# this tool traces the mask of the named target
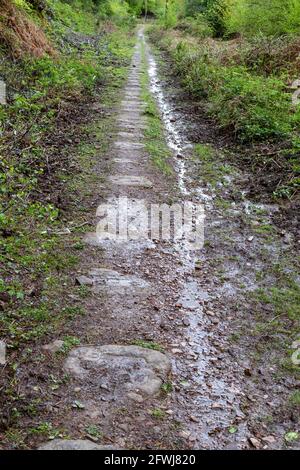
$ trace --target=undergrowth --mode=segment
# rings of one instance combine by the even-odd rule
[[[79,253],[75,243],[67,246],[63,236],[71,199],[65,184],[68,179],[79,171],[73,152],[87,135],[81,128],[87,119],[88,103],[93,103],[103,88],[116,90],[123,82],[130,59],[132,43],[126,28],[110,27],[108,32],[86,38],[79,35],[72,46],[69,41],[69,34],[76,34],[69,30],[69,24],[74,24],[76,18],[79,31],[86,16],[84,11],[73,11],[73,16],[69,14],[71,7],[67,5],[53,21],[52,26],[53,37],[64,37],[64,42],[59,44],[60,53],[53,56],[46,54],[41,57],[30,57],[26,54],[17,60],[9,59],[6,51],[0,52],[0,59],[3,66],[2,75],[7,84],[8,96],[8,106],[0,106],[0,262],[0,336],[6,339],[9,348],[18,348],[22,343],[38,339],[57,328],[66,321],[84,313],[78,305],[63,298],[68,270],[74,269],[79,260]],[[65,26],[67,17],[72,22]],[[60,2],[55,2],[58,9]]]
[[[249,42],[243,47],[235,47],[230,43],[221,43],[209,39],[205,40],[193,37],[188,34],[166,30],[158,26],[152,26],[150,30],[150,36],[159,46],[170,54],[176,72],[180,77],[185,88],[194,98],[201,100],[207,104],[207,111],[216,118],[223,132],[230,133],[240,144],[262,144],[277,147],[279,166],[283,167],[286,174],[279,186],[272,188],[276,197],[291,197],[299,188],[299,178],[300,174],[299,153],[300,106],[292,106],[292,92],[287,86],[294,77],[295,68],[286,69],[283,62],[278,72],[275,67],[270,74],[271,57],[266,58],[266,41],[262,43],[262,47],[265,52],[261,56],[261,63],[258,59],[258,44],[253,41],[250,49]],[[279,54],[273,62],[280,62]]]

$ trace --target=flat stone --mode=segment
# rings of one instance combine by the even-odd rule
[[[121,175],[115,175],[117,176],[112,176],[109,178],[112,183],[117,185],[128,186],[140,187],[147,188],[151,188],[154,186],[153,185],[150,180],[149,180],[145,177],[141,176]]]
[[[133,148],[118,148],[115,152],[117,158],[133,159],[135,161],[140,161],[143,156],[143,152],[142,154],[141,149]]]
[[[126,141],[125,141],[118,141],[114,143],[115,148],[122,149],[129,149],[127,150],[136,149],[141,149],[145,148],[145,147],[143,143]]]
[[[129,275],[125,275],[113,270],[104,268],[95,268],[88,273],[93,280],[94,287],[93,290],[99,292],[105,291],[108,294],[119,295],[130,294],[145,293],[145,291],[150,289],[150,284],[142,279],[135,276]]]
[[[65,363],[65,370],[77,378],[81,382],[83,387],[87,383],[89,388],[93,387],[99,390],[99,395],[105,393],[113,399],[120,399],[125,396],[128,400],[128,393],[134,393],[148,395],[155,395],[160,392],[161,386],[171,370],[171,363],[167,356],[158,351],[148,349],[136,346],[129,346],[107,345],[108,346],[93,347],[89,346],[76,348],[71,351]],[[102,385],[105,384],[107,391],[103,392]]]
[[[103,241],[102,239],[101,241],[96,232],[89,232],[84,235],[83,242],[88,245],[97,247],[101,247]]]
[[[138,394],[133,392],[130,392],[127,394],[128,398],[129,398],[134,401],[140,403],[142,403],[144,400],[143,396],[142,396]]]
[[[130,138],[137,139],[141,139],[143,137],[142,133],[134,131],[133,132],[119,131],[118,134],[119,137],[127,139],[132,139]]]
[[[55,439],[40,446],[37,450],[117,450],[117,448],[110,446],[103,446],[92,442],[88,440],[71,440]]]
[[[140,106],[144,103],[138,98],[140,97],[131,97],[133,98],[128,98],[123,100],[121,103],[121,107],[123,106],[132,105],[136,105]]]
[[[64,341],[60,340],[55,340],[53,342],[43,346],[42,349],[51,353],[54,354],[62,349],[63,345],[64,345]]]
[[[126,158],[116,158],[115,157],[114,162],[118,163],[129,164],[135,164],[137,163],[133,160]]]
[[[142,106],[140,105],[135,105],[131,104],[133,105],[123,105],[121,109],[122,112],[132,112],[134,111],[139,118],[142,112]]]
[[[119,118],[118,121],[119,125],[121,126],[123,130],[135,131],[138,130],[140,131],[146,129],[146,125],[141,120],[133,122],[131,121],[126,120],[122,118]]]
[[[82,275],[77,277],[76,278],[76,284],[80,285],[84,285],[91,286],[93,285],[93,280],[87,277],[87,276]]]

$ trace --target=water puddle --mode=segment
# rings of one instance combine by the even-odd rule
[[[210,301],[211,293],[199,287],[199,283],[195,276],[195,270],[201,255],[200,251],[190,251],[185,249],[183,244],[178,243],[169,249],[181,260],[181,275],[184,281],[178,304],[185,312],[185,322],[188,327],[185,334],[186,355],[191,363],[187,366],[193,369],[193,374],[187,373],[184,365],[176,364],[177,369],[181,367],[180,376],[187,376],[186,391],[193,404],[195,414],[201,424],[201,442],[206,442],[209,447],[214,439],[211,435],[211,429],[212,425],[225,427],[231,424],[233,416],[241,415],[237,393],[233,383],[229,386],[222,373],[222,356],[218,351],[218,345],[213,348],[209,340],[212,336],[217,343],[219,338],[218,327],[219,320],[212,311],[208,317],[203,306]],[[187,174],[186,161],[190,156],[192,144],[187,141],[182,131],[185,127],[181,117],[174,113],[173,107],[168,98],[159,79],[157,63],[142,33],[141,38],[145,46],[148,64],[148,72],[150,80],[150,89],[158,104],[164,126],[167,143],[175,158],[175,168],[178,178],[178,185],[183,199],[194,198],[205,204],[207,210],[210,206],[215,196],[212,190],[205,191],[201,186],[190,185],[190,180]],[[194,428],[199,431],[199,423]],[[192,194],[188,186],[192,187]]]

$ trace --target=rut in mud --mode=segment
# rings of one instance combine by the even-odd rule
[[[254,446],[281,447],[280,437],[271,436],[263,426],[257,440],[249,418],[253,409],[260,410],[265,406],[268,376],[262,386],[252,380],[247,353],[229,344],[228,337],[239,312],[233,310],[231,301],[239,295],[234,279],[239,277],[250,291],[254,286],[249,250],[255,258],[255,241],[241,230],[239,216],[251,205],[245,200],[231,207],[233,217],[229,221],[214,204],[215,194],[211,187],[203,188],[195,179],[195,162],[191,159],[192,145],[188,138],[186,115],[172,110],[172,97],[168,97],[158,76],[156,61],[141,29],[138,33],[137,43],[128,79],[116,120],[116,133],[110,151],[111,170],[106,185],[106,200],[101,199],[94,222],[95,231],[84,236],[87,253],[77,280],[89,289],[90,297],[87,301],[88,313],[81,325],[87,343],[71,349],[64,363],[64,370],[71,378],[64,391],[66,399],[55,411],[55,422],[63,424],[72,440],[66,441],[57,439],[40,447],[49,449],[66,448],[74,449],[101,448],[163,448],[202,449],[243,448]],[[133,240],[106,240],[100,236],[105,203],[117,208],[120,197],[149,204],[170,204],[190,201],[205,205],[207,243],[202,250],[189,250],[184,241],[169,242],[133,236],[139,232],[136,214],[129,211],[127,223],[130,228]],[[173,174],[167,176],[157,169],[149,157],[144,142],[146,123],[141,81],[145,55],[150,89],[158,105],[164,125],[167,142],[172,152]],[[226,282],[220,282],[212,273],[211,264],[216,255],[232,251],[240,255],[239,263],[234,266],[233,257],[228,261]],[[226,243],[226,232],[236,239],[234,249]],[[93,444],[92,430],[100,428],[102,433]],[[83,432],[90,428],[89,441],[83,439]],[[279,395],[284,395],[284,385],[280,384]],[[277,396],[269,400],[276,407]]]

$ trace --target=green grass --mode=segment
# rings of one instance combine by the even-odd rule
[[[268,276],[273,275],[273,287],[262,287],[256,290],[252,295],[254,303],[253,306],[253,335],[259,337],[266,334],[269,338],[267,343],[258,344],[257,347],[265,351],[269,348],[277,352],[277,358],[280,368],[299,378],[300,370],[299,365],[292,363],[292,355],[294,351],[292,348],[293,342],[299,337],[300,331],[300,287],[291,269],[297,269],[296,265],[292,268],[286,259],[283,264],[277,264],[269,267]],[[267,318],[261,306],[267,306],[270,313]],[[259,282],[264,282],[262,277]],[[287,267],[289,267],[290,273],[288,273]]]
[[[103,435],[103,433],[97,425],[91,424],[85,427],[85,432],[95,440],[99,440]]]
[[[162,410],[158,408],[154,408],[156,409],[151,410],[150,414],[155,418],[159,420],[163,420],[166,416],[166,413]]]
[[[289,401],[292,405],[299,407],[300,405],[300,391],[296,391],[290,396]]]
[[[222,163],[223,158],[224,158],[220,151],[215,150],[211,145],[207,144],[196,144],[194,147],[194,161],[197,166],[198,173],[200,178],[204,181],[210,183],[215,189],[218,182],[225,182],[225,175],[230,175],[234,173],[234,169],[227,164]]]
[[[168,158],[171,158],[171,153],[166,143],[161,117],[156,103],[154,98],[149,90],[149,85],[148,66],[145,51],[144,44],[141,44],[142,50],[142,70],[141,83],[142,91],[141,96],[144,103],[144,108],[143,112],[146,120],[146,128],[143,132],[145,137],[144,141],[147,151],[153,162],[164,174],[168,176],[173,174],[173,170],[171,166],[168,162]]]
[[[274,186],[273,195],[275,199],[295,197],[300,187],[299,177],[300,173],[299,153],[300,106],[292,106],[292,93],[288,90],[289,85],[296,77],[289,69],[290,64],[286,58],[288,46],[282,51],[282,60],[276,56],[276,42],[271,48],[270,41],[265,40],[262,47],[264,51],[259,50],[262,37],[257,38],[255,45],[244,42],[230,55],[226,42],[213,41],[213,43],[190,35],[186,32],[167,30],[156,25],[149,30],[150,38],[162,49],[166,50],[171,57],[173,70],[180,77],[184,87],[194,99],[199,100],[204,104],[207,113],[213,116],[221,128],[233,137],[239,144],[268,144],[279,147],[273,167],[275,172],[281,166],[284,174],[279,186]],[[264,166],[268,160],[271,165],[273,160],[267,155],[263,156],[266,150],[262,147],[262,157],[255,160],[258,167]],[[271,71],[261,71],[260,67],[255,68],[256,61],[262,60],[262,66],[274,57],[274,64],[270,63]],[[278,67],[275,60],[279,60]]]
[[[161,390],[166,394],[171,393],[173,389],[173,386],[171,382],[166,382],[161,386]]]
[[[137,340],[132,343],[132,344],[143,348],[155,350],[162,352],[164,351],[163,347],[157,343],[153,342],[149,342],[142,340]]]

